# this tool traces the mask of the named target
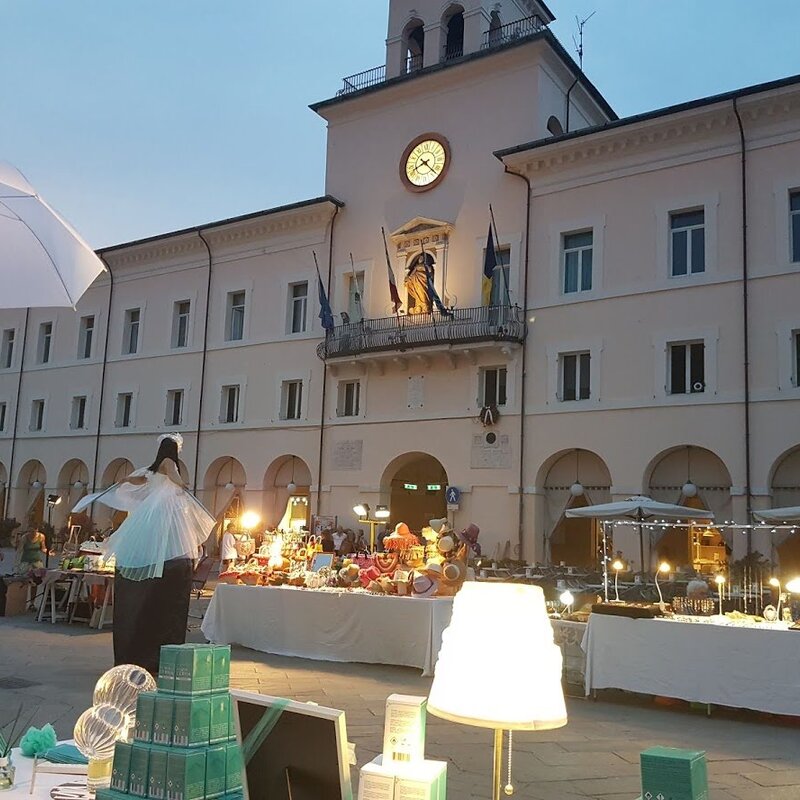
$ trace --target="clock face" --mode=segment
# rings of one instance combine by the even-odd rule
[[[407,188],[413,191],[425,191],[434,187],[443,179],[450,162],[450,149],[448,143],[443,137],[433,134],[424,134],[416,139],[406,148],[401,161],[400,170],[401,176]]]

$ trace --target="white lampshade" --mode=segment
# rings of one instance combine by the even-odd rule
[[[580,497],[585,494],[585,490],[583,486],[580,482],[575,482],[570,488],[570,492],[573,497]]]
[[[684,497],[688,498],[692,498],[696,496],[698,492],[697,486],[693,482],[689,481],[683,485],[682,489],[682,493]]]
[[[297,487],[294,481],[291,481],[287,486],[287,490],[290,495],[293,495],[297,488]]]
[[[547,615],[543,591],[540,587],[520,584],[495,584],[467,582],[455,597],[450,625],[444,632],[428,703],[428,711],[434,715],[454,722],[499,730],[546,730],[562,727],[568,722],[562,687],[562,653],[553,640],[553,631]],[[476,644],[475,633],[481,630],[481,642]]]

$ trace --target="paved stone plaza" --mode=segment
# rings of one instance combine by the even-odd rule
[[[593,702],[578,698],[568,699],[569,725],[559,731],[515,736],[514,780],[518,797],[534,800],[633,800],[638,797],[638,751],[657,744],[707,750],[713,800],[796,800],[800,795],[800,726],[786,725],[754,715],[716,715],[711,718],[679,708],[662,708],[648,702],[615,697]],[[112,664],[111,632],[95,632],[79,625],[35,623],[28,617],[0,618],[0,708],[5,714],[22,700],[28,708],[40,705],[36,723],[53,722],[60,737],[69,737],[77,716],[90,702],[93,685],[98,675]],[[381,749],[384,700],[392,692],[426,695],[431,682],[412,669],[366,665],[336,664],[275,657],[235,647],[232,686],[327,705],[346,710],[348,738],[356,744],[359,765],[372,759]],[[430,718],[428,729],[428,756],[449,761],[448,797],[452,800],[469,800],[490,797],[491,733]],[[465,692],[477,686],[491,692],[492,676],[473,675],[464,664]],[[201,640],[197,619],[192,619],[192,639]]]

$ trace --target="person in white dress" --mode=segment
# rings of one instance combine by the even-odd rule
[[[115,599],[113,635],[115,664],[136,664],[157,675],[161,645],[185,643],[194,559],[216,525],[216,520],[186,489],[178,468],[178,457],[183,438],[178,434],[166,434],[158,438],[159,448],[154,462],[148,467],[137,470],[118,484],[104,492],[84,498],[76,509],[97,501],[116,509],[128,511],[128,517],[103,545],[104,556],[116,558]]]

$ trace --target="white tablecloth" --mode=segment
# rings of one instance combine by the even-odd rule
[[[220,644],[237,644],[263,652],[326,661],[374,663],[419,667],[425,676],[432,674],[440,645],[442,633],[449,623],[452,610],[452,598],[417,599],[347,592],[335,593],[284,587],[259,587],[219,584],[202,623],[202,630],[209,641]]]
[[[586,694],[596,689],[612,688],[703,703],[788,715],[800,715],[800,633],[787,630],[780,625],[741,627],[732,625],[664,620],[635,620],[607,615],[591,614],[583,646],[586,656]]]

